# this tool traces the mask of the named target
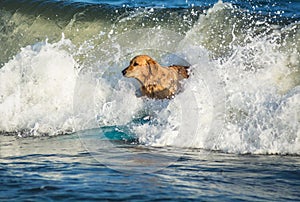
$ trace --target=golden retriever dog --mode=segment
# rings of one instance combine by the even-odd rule
[[[179,91],[180,87],[180,81],[189,77],[188,70],[189,67],[186,66],[174,65],[167,67],[163,67],[157,63],[157,62],[147,55],[138,55],[131,60],[129,66],[122,71],[122,72],[125,77],[137,79],[141,85],[141,89],[142,95],[148,96],[149,98],[162,99],[169,98],[167,99],[173,98],[175,94]]]

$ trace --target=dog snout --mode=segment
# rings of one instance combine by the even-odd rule
[[[123,76],[125,76],[127,72],[127,68],[125,68],[122,72]]]

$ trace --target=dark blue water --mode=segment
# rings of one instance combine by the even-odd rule
[[[91,0],[50,1],[34,0],[2,0],[0,6],[0,201],[300,201],[300,106],[300,48],[300,1],[242,0],[222,1],[170,0],[165,1],[119,0],[105,1]],[[128,63],[131,56],[143,51],[151,53],[161,62],[170,62],[168,58],[174,58],[168,45],[169,39],[181,39],[173,43],[178,46],[182,38],[186,39],[187,51],[175,53],[199,68],[208,67],[219,72],[218,85],[224,85],[221,91],[212,91],[210,84],[214,78],[198,75],[195,67],[190,85],[193,93],[186,93],[184,98],[164,101],[149,100],[136,97],[134,82],[123,78],[120,72]],[[212,105],[224,101],[224,111],[211,108],[210,97],[205,95],[205,88],[200,88],[203,80],[212,94],[224,94],[224,100],[215,99]],[[221,115],[223,123],[218,125],[218,116],[213,116],[213,122],[207,121],[211,112]],[[146,49],[138,40],[147,35]],[[148,31],[169,30],[158,36]],[[196,102],[198,113],[190,113]],[[93,76],[81,71],[90,68]],[[184,108],[176,108],[178,101]],[[183,125],[176,125],[178,117]],[[179,130],[179,136],[173,133]],[[196,101],[190,102],[192,96]]]
[[[93,4],[105,4],[122,7],[144,7],[167,8],[179,8],[198,7],[211,6],[218,2],[218,0],[205,0],[201,1],[193,0],[174,0],[176,1],[169,0],[163,1],[155,0],[150,2],[141,0],[130,0],[126,1],[120,0],[87,0],[71,0],[68,2],[77,2],[81,3],[83,2]],[[222,2],[228,2],[238,6],[241,8],[255,12],[258,12],[266,14],[276,14],[280,13],[288,17],[299,17],[300,4],[297,0],[291,1],[287,1],[281,0],[277,1],[267,0],[225,0]]]
[[[155,200],[162,201],[168,200],[177,201],[279,201],[298,201],[300,196],[299,192],[300,184],[300,158],[296,156],[237,155],[193,149],[188,149],[181,153],[180,157],[170,165],[155,172],[147,173],[139,173],[121,172],[105,166],[102,162],[95,159],[81,144],[76,135],[66,137],[17,139],[9,136],[1,137],[1,164],[0,175],[1,179],[0,198],[4,201],[56,201],[60,200],[67,201],[125,200],[134,201],[151,201]],[[127,148],[127,152],[134,152],[134,146]],[[147,152],[147,148],[141,148],[141,152]]]

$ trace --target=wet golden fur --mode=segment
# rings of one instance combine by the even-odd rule
[[[134,78],[138,80],[141,85],[141,90],[142,94],[147,96],[151,98],[162,99],[167,98],[171,98],[177,93],[180,88],[180,80],[184,79],[189,77],[188,72],[188,66],[173,65],[168,67],[163,67],[150,57],[146,55],[138,55],[131,60],[129,66],[122,71],[123,75],[126,77]]]

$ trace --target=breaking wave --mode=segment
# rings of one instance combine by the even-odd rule
[[[300,24],[296,19],[278,13],[271,16],[252,12],[232,4],[219,2],[210,7],[204,6],[181,8],[138,8],[88,4],[53,4],[51,9],[62,9],[55,12],[49,10],[49,3],[43,4],[39,1],[23,1],[25,8],[14,10],[14,4],[3,1],[0,17],[4,23],[0,38],[5,50],[1,50],[0,89],[0,130],[4,134],[17,134],[21,136],[33,136],[67,134],[87,129],[101,127],[113,127],[133,133],[141,143],[153,146],[170,146],[199,148],[234,153],[277,154],[300,154],[300,41]],[[178,63],[191,65],[192,75],[183,85],[184,90],[173,99],[160,101],[136,96],[137,83],[133,80],[122,78],[121,71],[135,54],[148,54],[164,65]],[[32,8],[28,2],[39,5],[34,15],[30,15]],[[63,16],[56,16],[71,7]],[[100,15],[99,9],[103,11]]]

